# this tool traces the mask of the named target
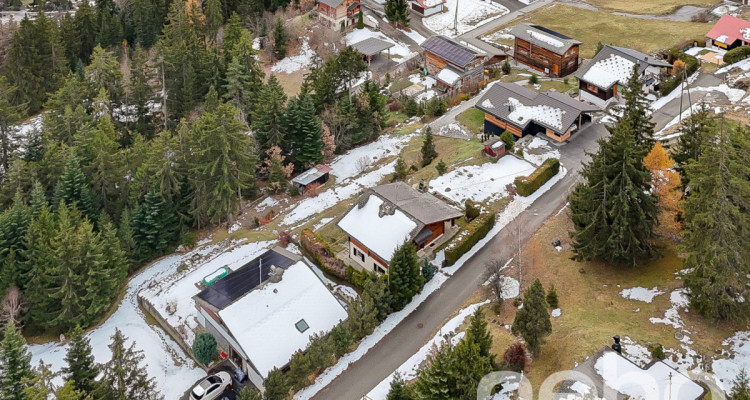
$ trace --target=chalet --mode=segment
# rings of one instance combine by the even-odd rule
[[[576,71],[579,61],[579,46],[583,43],[569,37],[540,26],[526,23],[521,23],[511,29],[510,33],[515,36],[514,51],[514,57],[516,61],[552,77],[560,77],[568,75]]]
[[[725,13],[716,23],[710,31],[705,36],[710,40],[712,45],[727,50],[741,46],[750,44],[750,22]]]
[[[443,92],[451,93],[463,91],[461,89],[476,87],[482,81],[484,74],[483,66],[487,58],[486,54],[471,49],[443,36],[432,36],[423,42],[421,46],[424,50],[426,66],[428,73],[434,76],[437,82],[436,88]]]
[[[359,0],[318,0],[318,18],[321,24],[332,30],[338,30],[345,31],[348,27],[356,25],[359,12],[360,12],[360,4]]]
[[[387,269],[395,250],[406,241],[412,241],[420,250],[443,235],[455,230],[455,221],[463,215],[459,209],[449,205],[431,194],[420,192],[401,181],[371,188],[361,196],[353,207],[337,224],[349,237],[348,256],[355,266],[369,270],[384,273]]]
[[[304,172],[292,179],[291,183],[299,189],[300,193],[304,193],[309,186],[315,184],[324,185],[329,179],[329,175],[331,168],[323,164],[319,164],[314,167]]]
[[[588,63],[574,74],[579,81],[579,91],[581,99],[604,107],[617,95],[621,87],[626,85],[633,73],[633,69],[637,67],[639,77],[642,83],[643,89],[647,93],[658,89],[662,72],[662,69],[671,69],[672,65],[664,60],[627,48],[611,46],[607,45]]]
[[[562,142],[566,140],[586,122],[591,120],[589,113],[600,111],[599,107],[578,101],[567,95],[558,92],[538,93],[523,87],[515,83],[503,83],[499,82],[492,86],[478,102],[476,107],[485,113],[484,131],[488,133],[499,135],[506,130],[519,137],[529,134],[545,133],[551,139],[558,142]]]
[[[439,13],[443,12],[445,7],[444,5],[448,0],[411,0],[411,6],[412,10],[422,17],[427,17]]]
[[[698,400],[706,398],[708,390],[661,360],[653,360],[644,365],[639,365],[609,347],[605,346],[582,362],[577,364],[575,368],[568,373],[567,377],[560,385],[556,393],[552,398],[556,400],[571,399],[596,398],[621,400],[626,399],[665,399]]]
[[[275,368],[282,369],[287,367],[293,354],[308,347],[311,335],[329,331],[347,317],[347,313],[327,287],[301,257],[277,246],[264,253],[213,284],[194,296],[199,324],[216,338],[219,350],[235,367],[243,372],[256,387],[261,388],[270,371]]]

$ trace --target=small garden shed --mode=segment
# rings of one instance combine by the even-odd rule
[[[303,193],[311,185],[316,184],[322,185],[328,182],[331,169],[330,167],[323,164],[319,164],[314,167],[300,174],[292,180],[292,184],[298,188]]]

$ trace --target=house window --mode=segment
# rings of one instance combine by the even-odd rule
[[[295,324],[296,329],[301,333],[303,333],[307,330],[309,329],[309,325],[307,323],[303,318],[296,323]]]
[[[353,250],[355,257],[359,257],[363,263],[364,261],[364,253],[360,251],[355,247]]]
[[[589,91],[593,93],[598,93],[598,89],[596,86],[589,83],[587,83],[586,86],[587,91]]]
[[[379,273],[382,274],[386,273],[385,272],[385,270],[378,265],[379,264],[373,263],[374,270]]]

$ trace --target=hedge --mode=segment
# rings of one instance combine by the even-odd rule
[[[684,62],[687,76],[690,76],[698,70],[700,64],[697,58],[689,55],[677,49],[673,48],[664,53],[667,61],[673,63],[678,59]],[[683,75],[678,75],[664,81],[659,84],[661,94],[666,95],[672,92],[682,81]],[[726,60],[726,55],[724,59]]]
[[[532,174],[526,177],[516,177],[514,182],[517,189],[517,193],[522,196],[526,197],[532,194],[559,172],[560,163],[558,159],[551,158],[544,161],[540,167],[535,170]]]
[[[732,64],[744,59],[750,57],[750,46],[741,46],[727,51],[723,58],[723,59],[726,64]]]
[[[446,266],[452,265],[462,256],[467,252],[480,240],[485,237],[495,224],[496,218],[496,214],[494,213],[482,214],[461,229],[456,237],[445,249],[445,260]]]
[[[346,265],[339,259],[335,255],[324,240],[311,231],[306,229],[301,232],[300,239],[300,246],[302,250],[320,269],[329,274],[337,277],[341,279],[346,279]]]

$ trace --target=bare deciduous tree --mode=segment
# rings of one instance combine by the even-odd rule
[[[364,172],[369,168],[372,163],[372,161],[369,156],[364,156],[357,159],[356,164],[356,170],[358,174],[360,174]]]
[[[502,304],[504,300],[503,295],[504,277],[501,272],[506,267],[506,263],[498,259],[494,259],[486,262],[485,278],[488,283],[488,286],[490,290],[493,301],[498,304]]]
[[[25,298],[21,292],[17,287],[13,286],[6,291],[6,294],[0,303],[0,327],[10,322],[14,322],[17,326],[21,326],[21,317],[27,310],[27,303]]]

